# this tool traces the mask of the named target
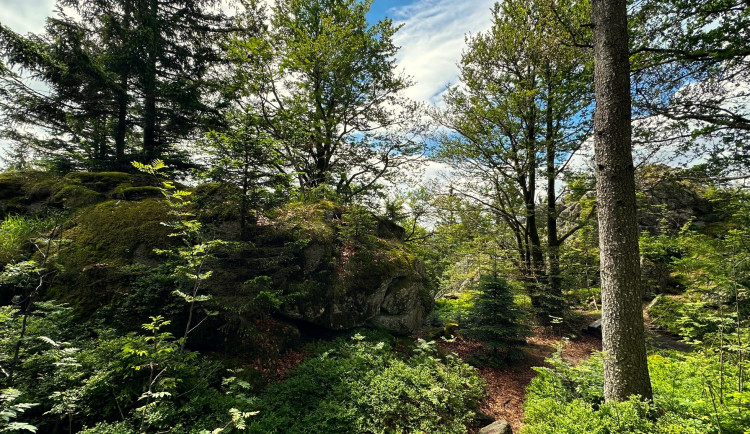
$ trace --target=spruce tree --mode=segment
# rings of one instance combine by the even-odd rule
[[[512,288],[508,281],[494,274],[481,276],[479,284],[479,294],[475,303],[473,312],[469,315],[467,327],[464,335],[484,342],[489,350],[496,354],[498,351],[507,352],[514,347],[524,343],[527,332],[525,326],[521,323],[522,313],[515,303]]]
[[[128,160],[149,160],[168,157],[178,145],[189,144],[199,133],[220,121],[218,88],[210,77],[221,62],[220,36],[228,31],[229,21],[222,13],[209,12],[217,8],[214,0],[159,1],[119,0],[59,0],[57,16],[48,19],[45,33],[23,36],[0,24],[0,50],[4,64],[0,71],[0,108],[4,114],[2,135],[17,146],[47,158],[66,160],[76,169],[129,168]],[[170,163],[174,167],[184,164],[184,158],[179,157]]]

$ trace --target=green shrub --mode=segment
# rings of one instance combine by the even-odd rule
[[[436,326],[442,326],[448,323],[457,323],[461,325],[473,309],[478,292],[474,290],[464,290],[456,296],[446,296],[435,299],[435,306],[433,311],[428,318],[428,322]]]
[[[453,357],[439,359],[434,343],[421,341],[415,349],[412,357],[402,358],[395,355],[389,344],[357,334],[348,341],[341,339],[301,364],[286,381],[270,388],[262,399],[257,420],[248,426],[251,433],[370,433],[393,432],[455,433],[467,431],[465,426],[473,417],[473,412],[482,396],[482,384],[474,369]]]
[[[553,368],[535,368],[540,373],[527,387],[527,399],[524,406],[526,425],[522,432],[536,434],[551,433],[744,433],[750,425],[750,385],[744,382],[740,391],[740,362],[732,363],[725,355],[723,359],[713,353],[680,354],[670,352],[649,356],[649,366],[654,394],[653,404],[640,402],[636,399],[621,403],[603,403],[603,388],[601,355],[595,355],[588,361],[574,367],[563,361],[558,353],[548,360]],[[744,370],[748,368],[746,360]]]
[[[76,321],[70,308],[49,303],[38,303],[27,319],[27,331],[17,362],[13,364],[13,353],[19,338],[22,319],[12,307],[0,307],[0,363],[6,370],[14,369],[14,387],[21,392],[12,404],[27,409],[30,402],[36,405],[33,410],[18,415],[14,421],[38,427],[38,432],[53,432],[58,425],[68,427],[71,432],[78,432],[86,427],[90,433],[117,433],[169,431],[175,433],[193,433],[225,426],[234,419],[232,408],[243,414],[250,412],[253,401],[248,390],[249,384],[238,379],[236,372],[222,382],[223,365],[202,357],[197,353],[180,349],[179,341],[163,330],[169,322],[155,316],[151,323],[145,324],[141,333],[119,336],[111,330],[99,330],[92,335],[90,329]],[[7,388],[7,378],[4,374],[0,379],[0,389]]]
[[[687,300],[678,298],[673,296],[661,295],[654,303],[648,311],[649,318],[653,323],[658,325],[673,334],[678,335],[680,332],[680,327],[678,321],[682,316],[682,309],[683,305]]]
[[[585,306],[589,310],[600,307],[601,305],[601,287],[578,287],[573,289],[568,290],[565,295],[568,303],[575,306]]]

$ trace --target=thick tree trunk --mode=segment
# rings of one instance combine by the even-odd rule
[[[592,17],[594,28],[594,44],[596,105],[594,132],[601,267],[603,349],[605,353],[604,364],[604,396],[607,401],[625,400],[632,395],[639,395],[645,399],[652,399],[652,392],[647,363],[641,302],[640,273],[634,175],[631,146],[631,109],[626,0],[593,0]]]

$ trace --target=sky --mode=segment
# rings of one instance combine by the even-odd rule
[[[375,0],[368,16],[370,23],[386,17],[390,18],[397,24],[404,24],[395,37],[395,43],[401,47],[397,56],[398,67],[411,77],[416,84],[406,91],[406,97],[431,104],[440,104],[441,96],[447,85],[456,84],[458,72],[457,65],[464,47],[464,38],[466,34],[487,30],[491,24],[490,9],[496,0]],[[46,17],[53,14],[55,0],[0,0],[0,22],[19,33],[42,32]]]

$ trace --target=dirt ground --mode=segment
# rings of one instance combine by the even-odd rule
[[[481,412],[495,419],[506,419],[513,429],[514,434],[520,432],[523,419],[523,405],[527,386],[537,373],[531,368],[545,365],[544,359],[552,355],[557,349],[559,344],[563,344],[562,356],[566,361],[576,364],[586,359],[595,351],[601,351],[601,338],[581,333],[573,339],[567,340],[563,343],[562,337],[553,333],[550,327],[536,327],[527,339],[527,345],[523,348],[524,358],[506,367],[500,368],[494,368],[488,367],[480,369],[479,373],[486,382],[486,396],[480,407]],[[448,350],[456,353],[465,360],[482,350],[482,344],[459,337],[452,342],[440,342],[439,345]]]

